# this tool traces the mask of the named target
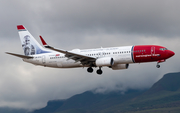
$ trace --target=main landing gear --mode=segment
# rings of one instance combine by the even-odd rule
[[[87,71],[90,73],[94,72],[93,71],[93,69],[94,68],[91,67],[87,68]]]
[[[100,67],[96,72],[97,72],[97,74],[101,75],[102,73],[102,71]]]
[[[97,73],[97,74],[101,75],[103,73],[101,69],[101,67],[98,67],[100,68],[96,71]],[[93,69],[94,68],[91,67],[87,68],[87,71],[90,73],[94,72],[93,71]]]

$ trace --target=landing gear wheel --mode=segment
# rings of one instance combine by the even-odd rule
[[[158,68],[160,68],[160,65],[158,64],[155,66]]]
[[[98,69],[97,72],[97,74],[101,75],[103,73],[101,69]]]
[[[90,73],[94,72],[93,71],[93,69],[94,68],[91,67],[87,68],[87,71]]]

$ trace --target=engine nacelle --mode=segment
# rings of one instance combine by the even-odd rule
[[[105,58],[101,58],[97,59],[95,63],[97,64],[95,65],[99,67],[104,66],[111,66],[115,63],[114,62],[113,58],[109,57],[103,57]]]
[[[112,69],[114,70],[127,69],[128,69],[129,65],[130,64],[115,64],[117,65],[112,65]]]

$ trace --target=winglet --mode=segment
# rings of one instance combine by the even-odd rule
[[[54,48],[50,46],[49,46],[42,37],[43,36],[39,36],[44,47],[47,48]]]
[[[42,37],[43,36],[39,36],[44,47],[45,46],[47,45],[47,44]]]

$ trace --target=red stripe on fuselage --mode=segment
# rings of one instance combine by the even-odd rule
[[[159,49],[161,48],[165,48],[165,47],[154,45],[136,45],[138,46],[134,46],[133,51],[133,56],[135,63],[148,62],[158,61],[160,60],[167,59],[166,50],[163,51]]]

